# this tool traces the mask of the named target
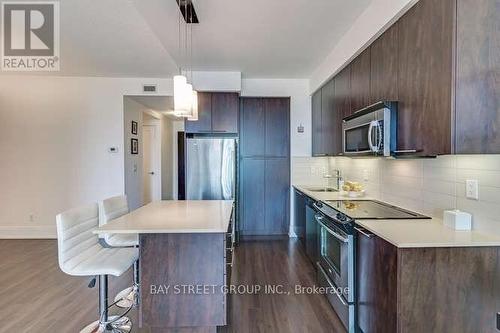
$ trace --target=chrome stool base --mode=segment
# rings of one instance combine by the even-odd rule
[[[138,290],[137,286],[134,286],[127,288],[118,293],[114,299],[115,304],[117,307],[124,308],[129,308],[135,306],[137,303]]]
[[[108,319],[110,323],[108,325],[102,324],[98,321],[93,322],[80,331],[80,333],[102,333],[106,332],[119,333],[127,333],[131,332],[132,328],[132,324],[131,320],[127,317],[110,316]],[[108,329],[105,327],[108,326]]]

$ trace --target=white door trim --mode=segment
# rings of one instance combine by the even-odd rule
[[[156,161],[157,163],[155,170],[155,175],[157,175],[156,180],[157,184],[154,186],[153,201],[157,200],[161,200],[162,196],[162,177],[161,170],[162,172],[161,163],[161,131],[160,120],[153,119],[143,121],[143,127],[147,126],[151,126],[155,128],[154,145],[154,151],[157,157]],[[147,172],[144,169],[143,172]]]

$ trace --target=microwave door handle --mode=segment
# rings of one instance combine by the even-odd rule
[[[378,137],[377,148],[377,152],[380,151],[382,144],[383,139],[383,135],[380,123],[377,122],[377,129]]]
[[[375,148],[372,141],[372,132],[374,124],[374,122],[372,121],[369,126],[368,133],[368,141],[369,147],[371,151],[374,151]]]
[[[375,153],[379,151],[379,147],[374,145],[372,139],[373,128],[376,127],[380,130],[378,121],[374,120],[370,122],[368,133],[368,142],[370,150]]]

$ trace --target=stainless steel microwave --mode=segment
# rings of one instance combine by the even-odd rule
[[[343,119],[342,127],[343,155],[358,156],[368,155],[377,156],[391,156],[396,148],[397,114],[397,102],[392,102],[382,101],[366,107]]]

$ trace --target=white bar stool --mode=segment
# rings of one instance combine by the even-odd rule
[[[125,195],[119,195],[104,200],[99,203],[99,207],[100,217],[99,221],[100,225],[106,224],[110,221],[126,214],[129,213],[127,199]],[[132,287],[126,288],[117,294],[114,300],[117,306],[125,308],[138,305],[139,273],[139,264],[138,260],[134,262],[134,279]],[[105,234],[103,238],[108,246],[117,248],[126,247],[138,247],[139,245],[138,234]]]
[[[69,275],[78,276],[99,276],[99,320],[90,324],[79,332],[84,333],[104,332],[108,330],[115,332],[130,332],[133,323],[125,316],[131,308],[127,309],[124,314],[117,316],[108,316],[108,275],[119,276],[128,270],[138,258],[138,250],[134,248],[106,248],[100,245],[98,236],[92,233],[93,229],[97,228],[99,216],[97,203],[68,210],[56,216],[58,243],[58,255],[59,265],[62,271]]]

